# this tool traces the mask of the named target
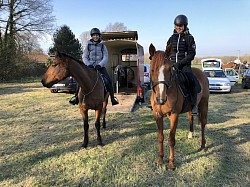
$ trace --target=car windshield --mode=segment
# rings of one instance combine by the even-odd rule
[[[221,70],[206,70],[204,71],[207,77],[219,77],[223,78],[226,77],[225,73]]]
[[[213,67],[220,68],[220,62],[215,60],[207,60],[209,61],[205,61],[204,60],[203,65],[204,68]]]

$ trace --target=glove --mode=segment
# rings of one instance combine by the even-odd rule
[[[94,66],[92,65],[88,65],[89,68],[94,68]]]
[[[96,65],[95,68],[97,70],[101,69],[101,66],[100,65]]]
[[[179,64],[177,63],[175,63],[171,66],[173,66],[175,70],[179,70]]]

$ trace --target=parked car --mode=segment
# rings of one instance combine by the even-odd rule
[[[231,86],[230,81],[227,77],[222,69],[216,68],[206,68],[203,70],[207,77],[208,77],[209,83],[209,88],[210,92],[217,92],[230,93],[231,91]]]
[[[150,64],[144,64],[144,84],[145,84],[149,87],[147,88],[151,88],[151,84],[150,73]]]
[[[250,69],[247,69],[245,73],[243,74],[242,81],[242,87],[243,89],[250,88]]]
[[[217,68],[221,69],[222,61],[221,59],[215,58],[204,58],[206,59],[201,59],[201,61],[202,69],[213,68]]]
[[[53,93],[57,93],[59,91],[67,91],[71,93],[76,93],[77,89],[77,83],[75,79],[71,76],[69,77],[68,77],[65,79],[61,81],[56,84],[53,85],[50,89],[51,92]]]
[[[231,86],[233,86],[238,83],[239,77],[238,73],[232,68],[225,68],[224,71],[229,80],[230,80]]]

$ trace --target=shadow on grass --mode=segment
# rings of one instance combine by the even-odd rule
[[[150,186],[166,184],[166,171],[159,172],[157,166],[152,163],[157,157],[157,128],[154,121],[152,113],[150,109],[142,110],[137,109],[136,112],[124,116],[124,114],[107,114],[107,129],[102,129],[101,132],[104,144],[109,145],[115,142],[139,136],[140,138],[127,146],[126,148],[119,152],[119,158],[114,161],[112,156],[103,168],[104,175],[113,175],[106,169],[132,154],[137,156],[131,158],[140,163],[145,162],[149,164],[145,169],[140,171],[137,175],[142,177],[135,182],[143,186]],[[54,149],[44,151],[38,150],[32,154],[26,156],[19,159],[1,163],[0,168],[1,173],[0,180],[13,179],[17,177],[20,182],[28,172],[37,164],[51,158],[56,157],[71,152],[78,151],[82,141],[83,131],[72,131],[72,128],[83,129],[80,113],[79,118],[67,120],[65,127],[65,119],[57,117],[47,117],[47,121],[54,125],[57,130],[49,129],[48,126],[42,127],[37,131],[32,132],[21,144],[17,144],[10,148],[7,144],[0,156],[25,153],[25,151],[35,150],[39,147],[49,147],[55,144],[61,144]],[[239,185],[234,179],[240,169],[247,172],[247,166],[241,161],[249,159],[242,155],[238,160],[239,155],[238,146],[249,141],[249,123],[222,128],[216,128],[206,129],[206,135],[213,143],[206,145],[210,149],[215,149],[198,153],[193,147],[189,150],[182,150],[178,144],[184,146],[191,147],[188,142],[184,142],[176,141],[176,151],[179,157],[188,155],[190,158],[177,159],[176,166],[181,167],[185,162],[190,163],[202,157],[207,157],[215,153],[220,162],[218,168],[215,168],[211,177],[205,172],[206,181],[197,181],[205,186],[212,186],[218,182],[218,184],[230,185],[231,184]],[[221,102],[219,106],[214,109],[209,110],[209,124],[221,125],[230,120],[236,118],[233,113],[239,111],[245,111],[248,106],[227,108],[228,102],[234,106],[236,101],[232,98],[224,99],[231,94],[221,95],[211,95],[215,101],[211,100],[211,102]],[[96,146],[96,140],[92,137],[96,137],[96,130],[93,123],[94,115],[90,115],[90,129],[89,133],[90,139],[89,147],[90,149]],[[180,132],[188,132],[189,126],[187,118],[184,113],[180,118],[179,124],[177,130],[177,134]],[[166,119],[165,130],[165,153],[164,162],[167,163],[168,153],[167,140],[168,135],[169,123]],[[182,180],[185,181],[185,176],[181,176],[177,171],[170,175],[172,181]],[[44,116],[41,116],[36,124],[43,124]],[[71,142],[77,140],[78,142],[67,146],[67,142]],[[30,139],[37,143],[37,146],[31,144]],[[237,131],[236,134],[230,135],[230,131]],[[136,184],[128,181],[128,186]],[[154,174],[147,177],[148,171]],[[200,135],[194,139],[200,141]],[[52,113],[54,109],[47,109]],[[140,158],[149,159],[140,161]],[[152,150],[155,154],[152,158]],[[25,146],[24,150],[19,148]],[[154,138],[148,138],[149,135]],[[192,184],[192,181],[186,183]],[[97,180],[95,177],[93,180]]]

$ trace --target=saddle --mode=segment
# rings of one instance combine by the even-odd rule
[[[179,84],[179,88],[184,98],[184,100],[181,113],[185,111],[184,110],[188,104],[190,101],[191,103],[190,88],[191,86],[189,85],[192,85],[190,81],[190,78],[189,78],[187,73],[180,71],[177,72],[177,77]],[[196,77],[194,76],[193,76],[194,78],[195,90],[197,94],[201,92],[201,87]]]
[[[108,78],[105,77],[105,74],[104,74],[99,71],[98,72],[98,73],[101,79],[104,86],[104,93],[106,94],[108,91],[108,87],[109,83]]]
[[[190,93],[189,88],[190,83],[191,85],[190,80],[188,76],[185,72],[179,71],[177,73],[177,78],[179,83],[179,87],[182,93],[185,98],[188,97],[189,97]],[[201,87],[199,83],[199,82],[195,76],[194,75],[195,87],[196,93],[200,93],[201,91]]]

